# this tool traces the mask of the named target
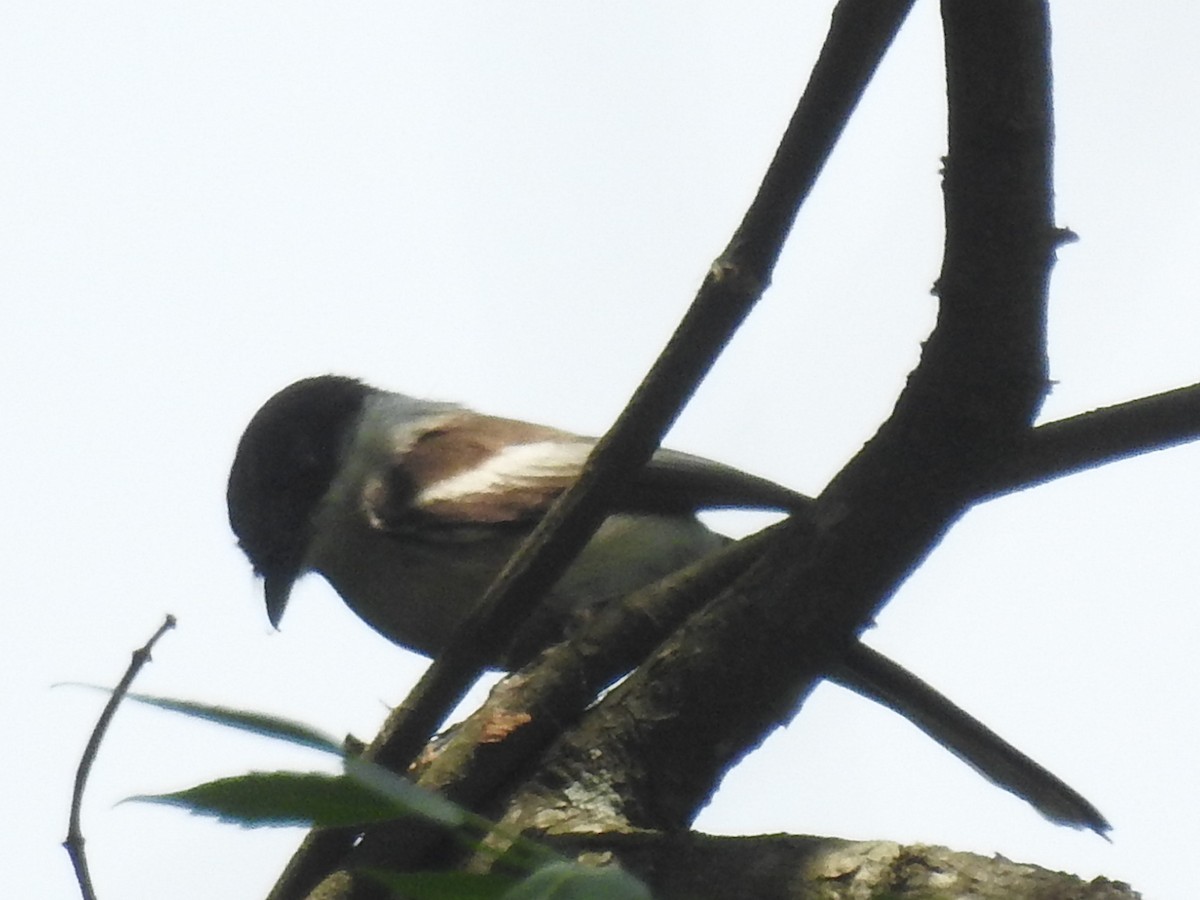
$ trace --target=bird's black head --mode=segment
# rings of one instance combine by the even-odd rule
[[[239,443],[228,482],[227,501],[230,525],[256,573],[263,577],[269,617],[277,626],[293,582],[298,577],[311,533],[311,517],[335,476],[345,438],[372,389],[356,379],[326,375],[301,380],[273,395],[252,418]]]

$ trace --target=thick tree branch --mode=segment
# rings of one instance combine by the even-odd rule
[[[609,852],[651,886],[657,900],[854,900],[861,898],[971,898],[975,900],[1137,900],[1141,896],[1125,884],[1100,878],[1086,882],[1078,877],[996,857],[986,857],[925,845],[903,845],[885,841],[856,842],[822,837],[778,835],[722,837],[690,833],[647,833],[632,835],[572,836],[556,844],[565,852],[600,854]]]
[[[950,0],[944,6],[950,124],[946,184],[947,235],[938,324],[890,420],[818,499],[815,539],[797,530],[792,545],[771,553],[679,632],[560,741],[537,777],[514,802],[514,811],[553,808],[559,784],[591,784],[608,797],[611,827],[685,828],[727,768],[789,715],[894,591],[975,497],[979,481],[1023,440],[1046,389],[1044,327],[1047,278],[1057,235],[1051,220],[1048,22],[1044,3]]]

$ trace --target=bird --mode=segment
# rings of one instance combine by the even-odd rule
[[[295,582],[312,571],[324,577],[358,617],[392,642],[433,658],[449,644],[455,629],[550,506],[578,477],[597,440],[548,426],[480,413],[456,403],[427,400],[373,387],[354,377],[327,374],[298,380],[274,394],[252,417],[236,447],[226,495],[230,527],[263,587],[268,619],[278,629]],[[565,637],[586,614],[726,546],[730,539],[708,528],[696,515],[707,508],[740,507],[794,512],[812,506],[813,499],[769,480],[702,457],[660,448],[610,501],[607,518],[506,647],[485,662],[493,668],[513,671]],[[900,713],[1001,788],[1021,796],[1052,821],[1105,833],[1109,823],[1086,799],[907,670],[858,641],[826,676]]]
[[[263,582],[269,620],[278,628],[294,583],[309,571],[322,575],[361,619],[391,641],[430,657],[444,649],[457,625],[557,497],[575,481],[596,440],[551,427],[479,413],[463,406],[380,390],[348,376],[323,375],[294,382],[270,398],[250,421],[237,447],[227,490],[230,523],[239,544]],[[787,510],[811,503],[810,498],[770,481],[700,457],[660,448],[612,505],[612,512],[519,633],[507,654],[487,662],[499,668],[515,669],[541,648],[562,638],[568,625],[583,613],[661,578],[729,543],[696,518],[700,509],[739,506]]]

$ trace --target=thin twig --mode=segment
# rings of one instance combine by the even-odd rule
[[[150,660],[152,648],[165,633],[176,626],[175,616],[168,614],[162,624],[144,646],[133,652],[130,663],[122,679],[112,693],[94,728],[77,769],[69,819],[68,835],[63,844],[71,860],[84,900],[97,900],[88,867],[84,850],[85,842],[80,822],[82,801],[86,783],[100,746],[115,712],[142,667]]]

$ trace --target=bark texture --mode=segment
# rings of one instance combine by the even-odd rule
[[[657,900],[876,900],[887,898],[914,900],[1128,900],[1141,896],[1127,885],[1099,878],[1087,882],[1072,875],[1011,861],[999,855],[990,858],[931,845],[903,845],[886,841],[852,842],[833,838],[787,835],[724,837],[687,833],[674,836],[655,833],[612,839],[604,837],[562,842],[595,862],[617,861],[651,885]]]

